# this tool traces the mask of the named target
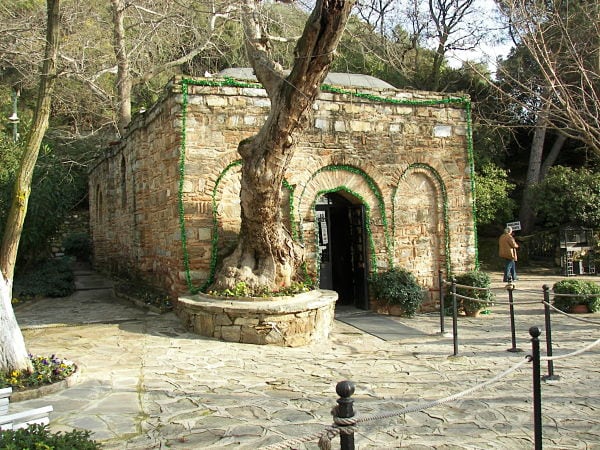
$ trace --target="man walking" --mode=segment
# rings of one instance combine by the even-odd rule
[[[503,234],[499,239],[499,256],[505,260],[504,276],[503,281],[506,282],[517,280],[516,271],[517,251],[518,245],[512,235],[512,227],[506,227]]]

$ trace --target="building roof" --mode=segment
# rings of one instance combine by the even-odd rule
[[[340,73],[330,72],[323,83],[336,86],[355,87],[359,87],[375,89],[396,89],[392,85],[375,77],[369,75],[345,73]],[[228,77],[240,80],[257,81],[252,68],[228,68],[230,69],[225,69],[216,74],[217,77]]]

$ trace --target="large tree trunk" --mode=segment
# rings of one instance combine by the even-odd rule
[[[23,370],[31,368],[21,331],[16,321],[11,303],[13,278],[18,248],[30,194],[32,176],[44,135],[48,127],[51,103],[51,98],[56,76],[56,65],[59,42],[59,23],[60,0],[47,0],[47,28],[45,57],[40,78],[37,102],[32,125],[23,154],[15,182],[10,210],[8,216],[0,249],[0,369],[4,371],[16,369]]]
[[[521,228],[524,233],[530,232],[534,224],[535,216],[532,207],[532,189],[535,184],[539,182],[540,173],[542,161],[545,138],[547,130],[547,111],[545,107],[538,115],[531,147],[527,174],[523,194],[519,217],[521,224]]]
[[[542,182],[545,178],[549,170],[555,163],[561,150],[566,142],[567,138],[564,134],[558,134],[550,151],[546,157],[545,157],[540,170],[539,178],[539,182]]]
[[[548,108],[545,108],[539,113],[534,132],[534,136],[532,141],[527,174],[519,217],[521,224],[522,231],[527,234],[532,230],[535,220],[535,216],[532,204],[532,190],[535,185],[543,180],[549,169],[555,162],[567,138],[562,134],[558,135],[550,151],[544,159],[543,153],[547,130],[547,126]]]
[[[238,245],[233,254],[226,258],[213,286],[217,290],[234,288],[238,282],[244,282],[251,292],[271,291],[288,286],[297,278],[297,272],[302,260],[302,249],[294,242],[282,222],[281,213],[281,188],[286,169],[293,155],[293,133],[301,128],[301,122],[314,103],[329,69],[336,48],[344,30],[353,2],[342,0],[318,0],[307,22],[302,36],[295,49],[295,62],[290,74],[284,78],[280,67],[269,58],[268,42],[260,22],[255,0],[246,0],[244,6],[244,21],[248,54],[258,78],[265,88],[271,100],[271,110],[265,124],[257,135],[241,142],[238,149],[243,161],[241,185],[241,227]]]

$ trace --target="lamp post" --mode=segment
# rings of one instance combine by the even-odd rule
[[[18,116],[17,106],[18,98],[20,94],[18,89],[14,89],[12,93],[13,111],[12,115],[8,118],[9,122],[13,124],[13,141],[16,143],[19,137],[18,130],[18,124],[20,120]]]

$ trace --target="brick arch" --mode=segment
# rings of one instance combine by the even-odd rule
[[[402,257],[405,261],[405,266],[412,266],[414,271],[419,264],[418,258],[431,258],[431,266],[437,266],[438,270],[444,266],[448,274],[451,270],[450,239],[448,221],[448,200],[446,188],[444,181],[435,168],[427,164],[419,163],[414,163],[409,165],[402,171],[392,195],[392,227],[395,245],[394,254]],[[431,282],[426,284],[436,285],[437,270],[431,269]],[[404,242],[408,236],[416,236],[420,237],[412,242],[412,246]],[[428,247],[427,249],[417,248],[420,246]],[[412,230],[412,226],[420,229]],[[402,205],[407,205],[403,210]]]
[[[301,193],[297,199],[298,206],[296,210],[300,221],[300,229],[302,233],[307,228],[313,234],[316,219],[314,209],[317,198],[327,193],[340,192],[348,194],[359,202],[365,205],[367,212],[367,228],[371,249],[371,256],[372,270],[376,270],[377,266],[378,255],[384,256],[390,266],[392,262],[391,244],[389,236],[385,202],[381,190],[376,182],[363,170],[352,165],[333,165],[324,166],[313,172],[305,183]],[[302,234],[301,239],[308,246],[314,245],[315,240]]]

